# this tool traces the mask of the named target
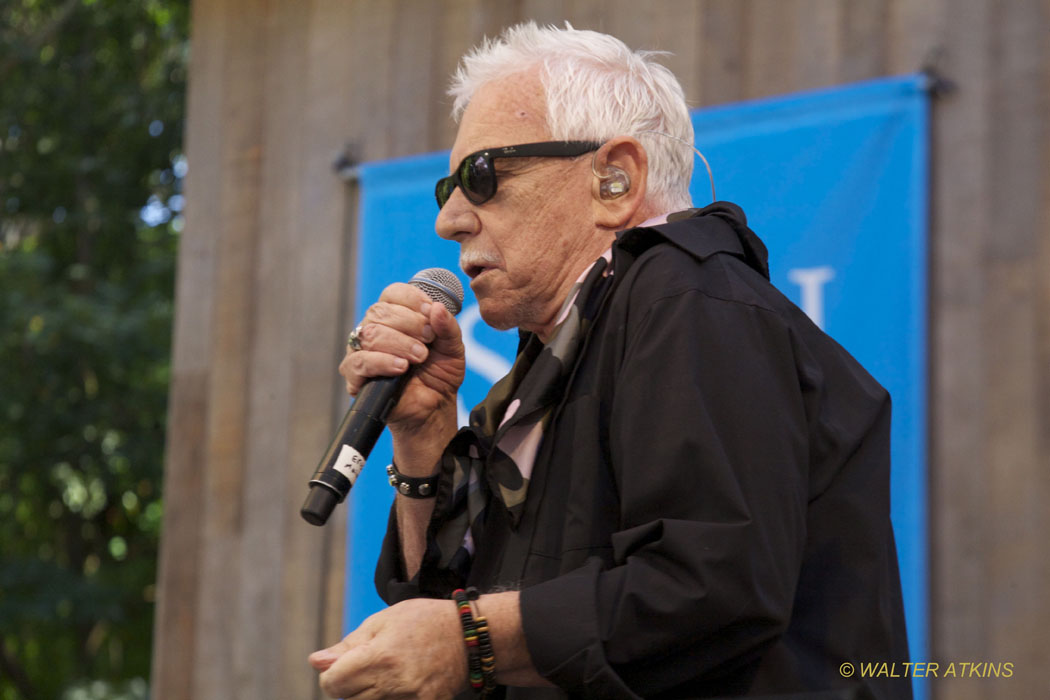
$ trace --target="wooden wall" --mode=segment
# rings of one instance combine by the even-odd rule
[[[351,319],[355,190],[336,177],[331,164],[347,145],[356,158],[370,160],[448,148],[454,136],[443,88],[460,55],[483,36],[528,18],[608,31],[637,48],[665,49],[693,105],[710,105],[919,70],[930,60],[957,88],[935,99],[932,110],[930,411],[931,649],[928,660],[1014,662],[1013,679],[936,681],[931,686],[938,699],[1047,697],[1050,660],[1050,554],[1050,268],[1050,0],[515,0],[196,0],[194,10],[188,133],[187,223],[180,253],[166,480],[166,504],[152,683],[154,700],[316,697],[316,681],[304,657],[340,636],[344,513],[322,530],[303,524],[297,513],[308,479],[346,402],[336,369]]]

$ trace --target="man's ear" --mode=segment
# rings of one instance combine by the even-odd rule
[[[617,231],[638,222],[637,218],[644,210],[647,188],[648,158],[644,147],[634,138],[627,136],[618,136],[606,142],[592,157],[592,206],[596,225]]]

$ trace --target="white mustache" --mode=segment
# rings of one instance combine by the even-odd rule
[[[501,262],[500,257],[494,253],[483,251],[463,251],[460,256],[459,262],[461,269],[466,270],[471,266],[486,267],[498,266]]]

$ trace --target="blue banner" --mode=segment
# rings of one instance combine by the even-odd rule
[[[892,518],[897,538],[912,660],[927,661],[926,411],[927,103],[925,76],[907,76],[788,96],[694,111],[696,143],[711,164],[718,198],[738,203],[748,215],[750,227],[768,244],[773,283],[846,348],[889,390],[893,398]],[[516,345],[515,333],[494,331],[480,321],[477,306],[458,267],[458,244],[439,239],[432,230],[437,209],[433,194],[435,181],[448,173],[448,151],[362,165],[357,285],[358,319],[388,283],[407,280],[421,268],[440,266],[461,274],[467,294],[460,320],[467,345],[467,375],[461,394],[460,419],[510,367]],[[391,459],[388,436],[378,444],[351,495],[345,621],[347,631],[383,605],[374,592],[373,572],[393,495],[382,467]],[[698,160],[691,189],[696,206],[711,201],[711,186],[703,165]]]

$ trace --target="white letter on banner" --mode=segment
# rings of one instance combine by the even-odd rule
[[[788,279],[801,287],[801,308],[813,321],[819,328],[824,329],[824,298],[823,285],[835,277],[833,268],[826,266],[811,268],[796,268],[788,271]]]

